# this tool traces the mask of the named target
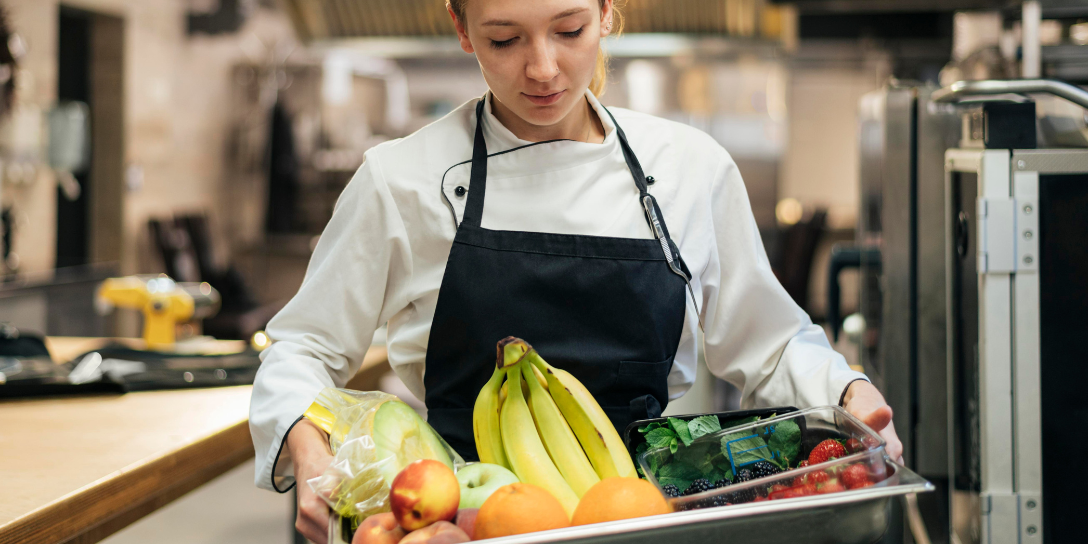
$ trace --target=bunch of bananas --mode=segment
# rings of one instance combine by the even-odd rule
[[[520,480],[546,489],[561,502],[569,515],[573,514],[581,496],[600,479],[611,477],[637,477],[631,457],[608,417],[584,385],[568,372],[549,365],[525,340],[509,337],[498,343],[496,369],[476,400],[473,416],[475,442],[480,461],[510,468]]]

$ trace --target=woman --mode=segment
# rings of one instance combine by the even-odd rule
[[[281,491],[320,474],[330,461],[326,436],[300,416],[322,387],[344,385],[360,364],[376,328],[388,321],[389,361],[409,389],[427,404],[429,421],[466,460],[476,459],[470,416],[476,394],[491,374],[495,342],[509,334],[526,339],[551,362],[572,372],[587,385],[620,429],[629,421],[653,416],[690,387],[696,373],[696,327],[703,325],[707,363],[715,375],[742,388],[745,405],[842,405],[883,433],[893,458],[902,451],[891,423],[891,412],[880,393],[831,349],[824,334],[789,297],[770,271],[736,164],[712,138],[687,126],[621,109],[605,110],[596,99],[606,73],[599,43],[615,26],[614,0],[451,0],[448,6],[463,50],[476,55],[490,92],[412,135],[375,147],[345,190],[316,249],[300,292],[267,327],[276,344],[266,350],[255,384],[250,419],[257,456],[257,486]],[[298,529],[314,542],[324,542],[328,510],[304,484],[299,487]]]

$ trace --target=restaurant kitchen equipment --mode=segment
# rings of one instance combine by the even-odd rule
[[[1088,326],[1088,255],[1083,240],[1088,228],[1088,149],[1038,147],[1035,107],[1044,97],[1033,100],[1024,95],[1053,95],[1088,109],[1088,91],[1050,79],[959,82],[932,95],[935,102],[965,104],[961,147],[946,151],[945,236],[946,244],[947,348],[950,417],[949,470],[956,489],[978,495],[977,536],[985,544],[1034,542],[1055,543],[1084,541],[1080,515],[1084,501],[1078,482],[1069,472],[1088,448],[1088,426],[1082,392],[1088,376],[1081,343]],[[1083,109],[1076,117],[1043,118],[1041,126],[1064,127],[1069,136],[1085,137]]]

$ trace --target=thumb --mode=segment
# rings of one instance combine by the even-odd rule
[[[868,414],[859,417],[865,424],[875,431],[879,432],[888,426],[892,420],[893,412],[889,405],[885,404],[877,408]]]

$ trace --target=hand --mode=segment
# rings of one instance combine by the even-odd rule
[[[903,464],[902,452],[903,448],[892,423],[893,411],[877,388],[867,381],[858,379],[850,384],[844,397],[843,405],[846,411],[858,418],[872,429],[878,432],[886,442],[885,451],[889,457],[899,463]]]
[[[313,491],[306,481],[322,475],[333,459],[326,434],[307,419],[302,419],[292,428],[287,437],[287,447],[294,462],[294,474],[296,481],[298,502],[295,529],[311,542],[318,544],[327,544],[329,518],[330,514],[326,502]]]

